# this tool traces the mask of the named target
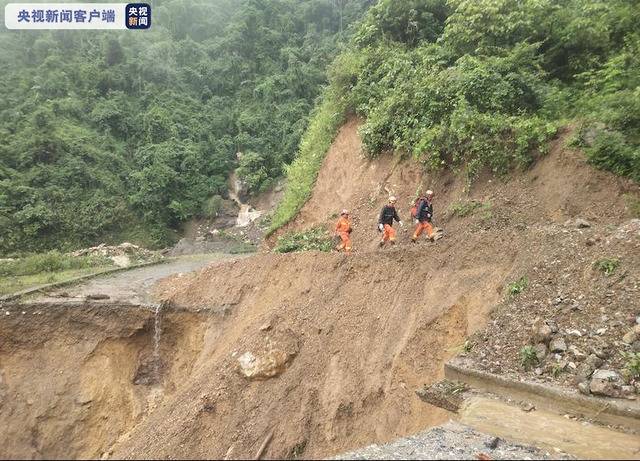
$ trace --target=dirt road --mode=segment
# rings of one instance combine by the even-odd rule
[[[150,293],[152,286],[158,281],[171,275],[182,274],[198,270],[215,261],[244,258],[248,255],[232,255],[219,253],[209,254],[191,255],[172,258],[167,262],[95,278],[74,286],[55,289],[44,295],[37,298],[38,301],[44,301],[63,298],[84,298],[88,296],[105,295],[115,301],[124,301],[135,303],[152,302],[153,300]]]

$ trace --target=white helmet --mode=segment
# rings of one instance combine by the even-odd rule
[[[426,196],[433,196],[434,194],[432,190],[427,190],[426,192]]]
[[[392,203],[397,201],[396,197],[394,196],[390,196],[389,198],[389,202],[391,202]]]
[[[343,209],[341,213],[339,214],[344,215],[348,215],[349,213],[347,209]]]

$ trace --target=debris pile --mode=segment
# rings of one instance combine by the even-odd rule
[[[97,246],[78,250],[71,253],[73,257],[90,256],[99,256],[108,258],[112,260],[114,264],[120,267],[127,267],[131,265],[153,260],[161,257],[157,253],[128,242],[125,242],[119,245],[110,246],[103,243]]]

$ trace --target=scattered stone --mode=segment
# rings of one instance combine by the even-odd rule
[[[500,438],[496,437],[493,437],[493,438],[485,442],[484,445],[488,448],[492,450],[495,450],[498,446],[500,442]]]
[[[577,369],[577,365],[573,362],[571,362],[571,361],[567,363],[567,367],[573,371],[575,371]]]
[[[577,218],[574,222],[575,227],[578,228],[587,228],[591,227],[591,224],[586,220],[581,218]]]
[[[567,335],[579,338],[580,337],[582,337],[582,333],[579,330],[575,329],[571,329],[573,330],[568,330],[566,331]]]
[[[585,382],[579,382],[577,386],[579,391],[583,394],[588,395],[590,394],[590,390],[589,383]]]
[[[635,389],[634,386],[628,385],[625,385],[621,386],[621,394],[624,396],[629,396],[634,394],[635,393]]]
[[[453,382],[448,380],[444,380],[428,386],[426,384],[423,388],[416,390],[416,393],[422,401],[443,409],[454,412],[458,411],[463,402],[463,394],[467,387],[464,383]]]
[[[539,367],[538,367],[534,369],[534,373],[538,376],[541,376],[543,374],[543,370]]]
[[[562,353],[566,352],[567,348],[566,344],[563,338],[554,338],[550,343],[550,344],[549,348],[551,352],[556,353]]]
[[[618,397],[620,393],[619,389],[621,381],[620,376],[615,371],[599,369],[593,373],[590,385],[590,390],[593,394],[602,395],[610,397]]]
[[[607,328],[600,328],[595,331],[596,336],[597,335],[602,335],[607,332]]]
[[[600,367],[603,363],[603,359],[599,356],[595,354],[591,354],[586,358],[586,363],[595,370],[596,369]]]
[[[595,239],[591,238],[587,238],[585,243],[586,243],[587,246],[591,246],[595,245],[596,241]]]
[[[109,295],[98,293],[94,294],[92,294],[86,295],[86,299],[91,300],[100,300],[109,299],[110,297]]]
[[[569,345],[568,350],[577,361],[582,361],[586,359],[587,355],[581,351],[574,345]]]
[[[548,325],[551,330],[552,334],[554,334],[558,332],[559,330],[556,322],[552,320],[547,320],[545,323]]]
[[[631,345],[631,352],[640,352],[640,340],[635,340]]]
[[[623,337],[622,340],[624,343],[629,345],[634,343],[637,339],[637,335],[635,331],[631,330],[632,331],[628,331]]]
[[[267,331],[271,329],[272,327],[271,323],[269,322],[268,322],[264,324],[258,329],[261,331]]]
[[[608,358],[608,354],[604,349],[592,348],[591,347],[591,351],[594,355],[602,360],[606,360]]]
[[[536,356],[539,362],[541,362],[546,357],[547,353],[547,348],[545,344],[544,343],[540,343],[535,346],[535,350]]]
[[[588,362],[583,362],[577,367],[576,372],[574,379],[574,383],[580,385],[578,384],[585,383],[588,387],[588,381],[596,367],[592,367]]]
[[[548,344],[552,334],[551,328],[542,319],[537,317],[534,322],[532,328],[533,339],[534,343],[541,343]]]
[[[520,406],[521,410],[526,412],[530,412],[536,409],[536,407],[532,404],[529,402],[522,402]]]

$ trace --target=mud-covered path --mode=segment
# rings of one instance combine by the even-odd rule
[[[86,298],[87,296],[102,295],[108,296],[111,301],[125,301],[131,303],[145,303],[153,301],[152,290],[154,284],[164,278],[172,275],[188,273],[200,269],[215,261],[244,258],[248,255],[234,255],[218,253],[212,254],[202,254],[185,256],[173,258],[167,262],[155,265],[130,270],[94,278],[73,286],[54,289],[36,298],[36,301],[43,301],[60,300],[60,298]]]

